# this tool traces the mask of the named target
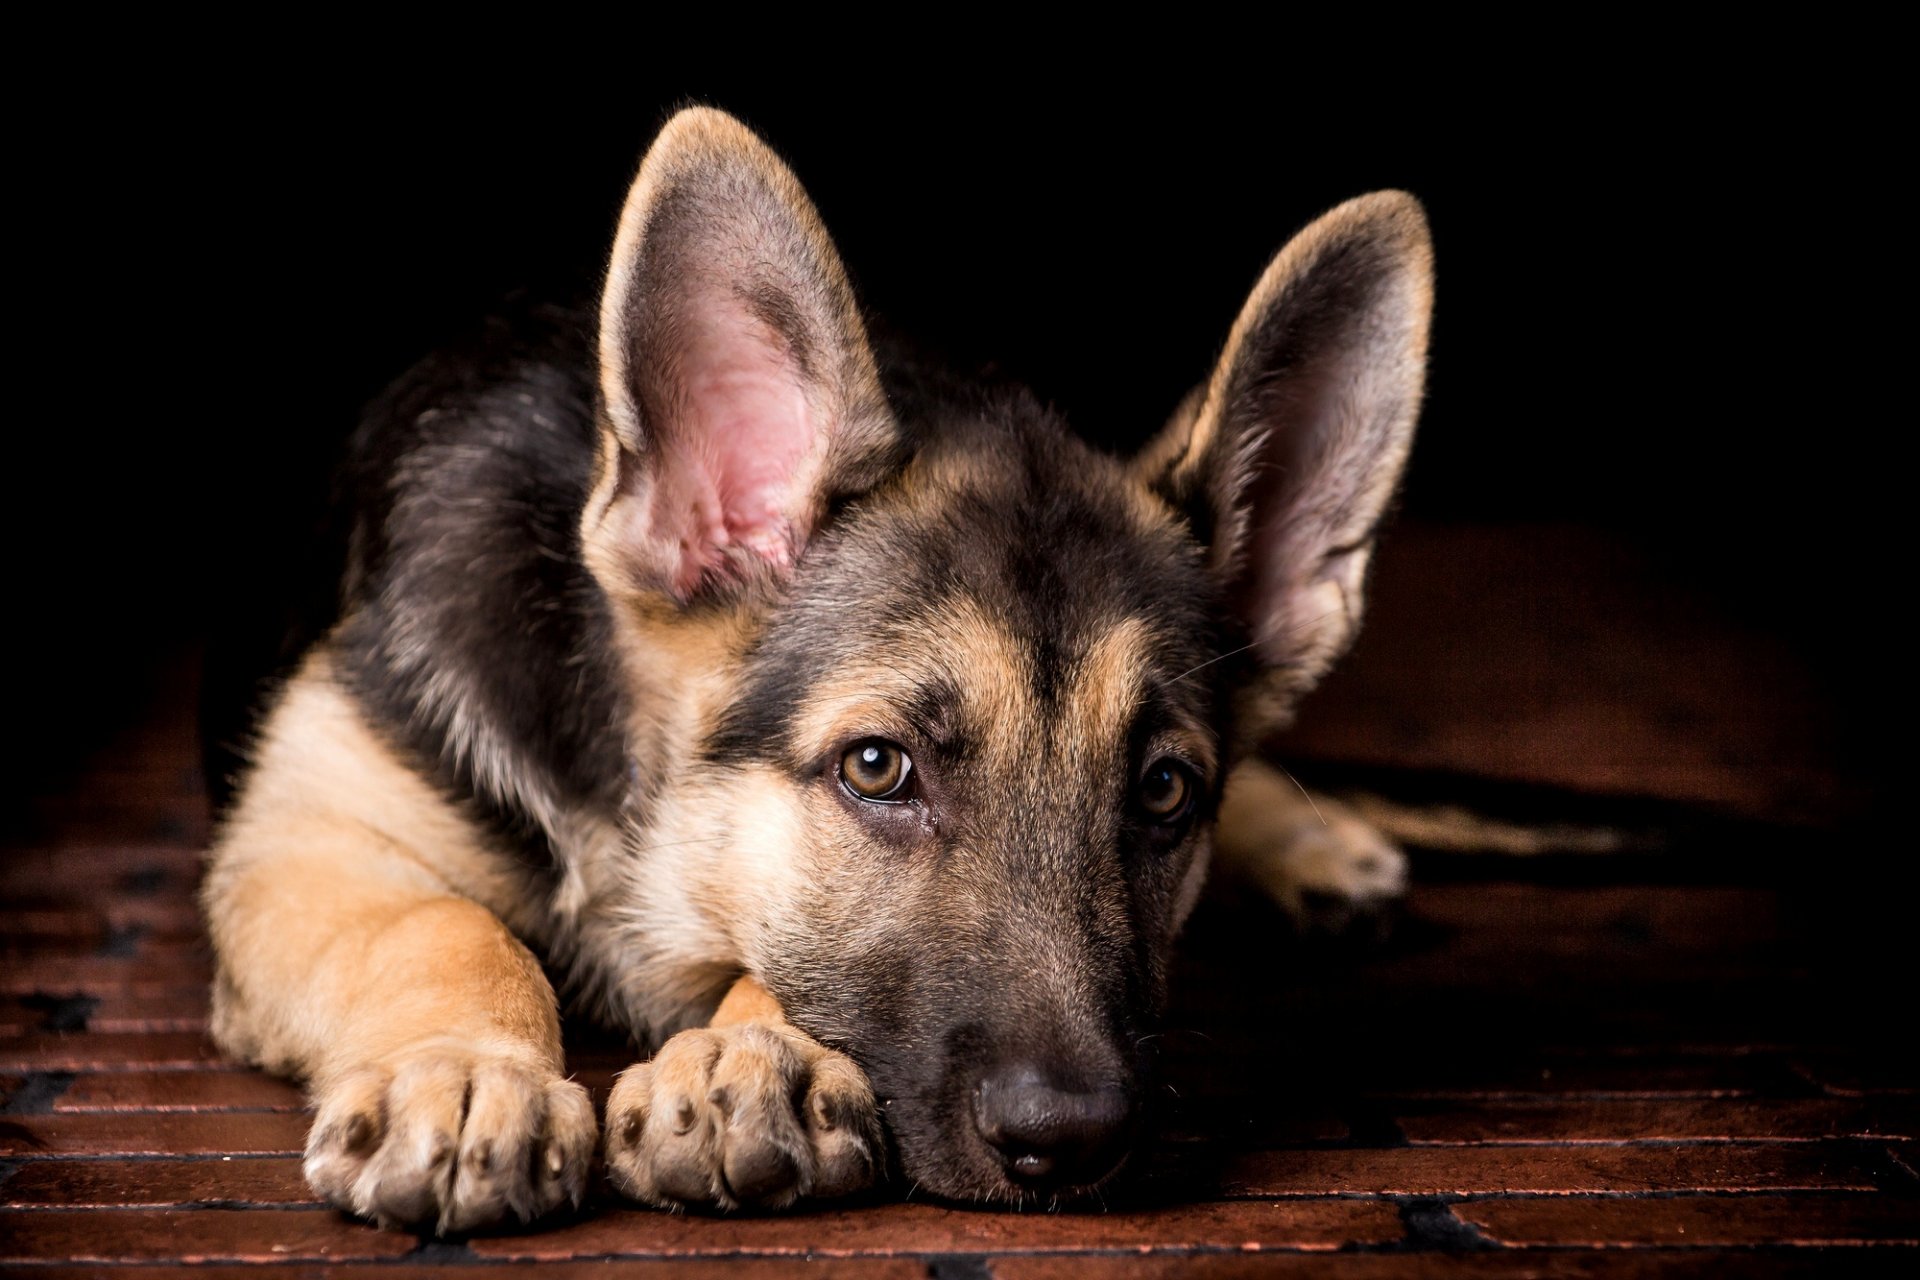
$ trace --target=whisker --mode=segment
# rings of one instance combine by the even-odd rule
[[[1330,826],[1318,806],[1314,798],[1292,773],[1283,765],[1276,762],[1270,762],[1280,769],[1296,787],[1312,808],[1324,828]]]
[[[1251,649],[1264,642],[1297,632],[1313,626],[1326,618],[1333,616],[1336,610],[1330,610],[1313,618],[1300,621],[1272,635],[1257,637],[1248,643],[1199,664],[1176,676],[1170,683],[1177,683],[1198,671]]]
[[[1175,677],[1168,683],[1177,683],[1184,680],[1196,672],[1244,652],[1255,647],[1260,642],[1256,640],[1210,659],[1190,668],[1186,671]]]
[[[669,842],[664,842],[636,847],[628,851],[634,854],[644,854],[669,849],[705,843],[724,843],[729,837],[725,836],[713,836],[711,837],[698,837]]]

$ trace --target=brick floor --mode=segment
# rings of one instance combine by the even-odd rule
[[[1413,895],[1391,940],[1370,949],[1288,943],[1263,906],[1223,899],[1205,905],[1191,928],[1162,1050],[1167,1087],[1158,1140],[1103,1212],[1019,1216],[912,1201],[897,1186],[845,1207],[739,1220],[643,1212],[601,1194],[578,1218],[543,1229],[439,1243],[354,1222],[314,1201],[297,1163],[307,1118],[297,1089],[222,1061],[205,1037],[207,956],[191,900],[206,836],[181,695],[131,730],[72,791],[43,800],[39,831],[0,856],[0,1267],[46,1277],[221,1263],[198,1274],[318,1275],[334,1265],[370,1280],[432,1271],[495,1276],[535,1264],[547,1276],[845,1276],[860,1280],[1142,1280],[1172,1276],[1660,1276],[1913,1274],[1920,1252],[1920,1058],[1904,1042],[1912,1016],[1879,988],[1880,974],[1912,971],[1856,839],[1833,816],[1845,783],[1810,785],[1786,812],[1767,806],[1818,770],[1803,756],[1738,781],[1753,741],[1696,744],[1663,757],[1660,732],[1697,732],[1692,716],[1602,715],[1607,743],[1574,743],[1529,779],[1548,801],[1584,776],[1602,784],[1567,798],[1591,811],[1595,791],[1627,793],[1631,760],[1659,758],[1640,797],[1690,807],[1685,836],[1659,857],[1419,858]],[[1384,727],[1378,763],[1395,764],[1396,723],[1412,740],[1397,762],[1419,764],[1432,741],[1473,758],[1471,729],[1393,712],[1397,685],[1386,680],[1377,707],[1351,688],[1333,694]],[[1567,716],[1631,692],[1614,662],[1606,684],[1497,739],[1482,772],[1510,783]],[[619,1045],[582,1031],[571,1062],[600,1096],[628,1055]],[[1446,679],[1467,669],[1478,697],[1539,672],[1479,672],[1461,645],[1442,645]],[[1352,765],[1359,732],[1349,724],[1320,738],[1326,759]],[[1748,707],[1723,733],[1777,742]],[[1388,578],[1382,616],[1437,598],[1395,596]],[[1486,574],[1519,576],[1505,543]],[[1542,617],[1578,604],[1550,599],[1530,607]]]

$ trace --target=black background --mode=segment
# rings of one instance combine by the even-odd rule
[[[16,380],[11,636],[33,762],[57,770],[135,712],[164,661],[232,618],[259,615],[297,576],[331,456],[362,400],[507,290],[593,280],[640,152],[674,104],[700,100],[738,112],[787,157],[820,206],[870,309],[964,365],[996,361],[1112,448],[1140,442],[1205,370],[1268,256],[1311,217],[1350,195],[1396,185],[1427,203],[1440,278],[1429,400],[1404,497],[1408,519],[1596,525],[1652,550],[1668,573],[1698,583],[1750,624],[1791,637],[1842,700],[1864,713],[1895,647],[1878,620],[1901,580],[1891,572],[1896,436],[1867,394],[1905,339],[1864,305],[1904,267],[1884,170],[1854,160],[1871,112],[1861,86],[1821,91],[1769,69],[1640,56],[1580,70],[1541,58],[1532,73],[1441,71],[1414,83],[1337,48],[1134,71],[982,55],[941,71],[817,59],[776,81],[735,68],[687,72],[670,42],[620,44],[583,30],[574,49],[357,58],[296,75],[261,59],[103,66],[40,105],[21,134],[16,300],[31,332]]]

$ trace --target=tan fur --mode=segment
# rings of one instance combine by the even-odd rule
[[[308,1148],[308,1175],[318,1188],[359,1212],[393,1224],[433,1218],[446,1230],[497,1218],[505,1205],[527,1218],[583,1194],[595,1128],[584,1090],[564,1080],[556,1002],[537,961],[501,921],[527,915],[531,898],[461,819],[370,733],[332,676],[323,650],[307,661],[268,720],[249,785],[213,850],[203,897],[219,962],[212,1030],[226,1051],[308,1081],[319,1113]],[[462,1128],[463,1101],[472,1088],[488,1129]]]
[[[1294,552],[1269,568],[1274,577],[1249,588],[1267,600],[1271,615],[1255,622],[1254,647],[1276,665],[1267,678],[1246,686],[1237,696],[1236,721],[1244,730],[1243,750],[1290,721],[1294,706],[1351,644],[1361,619],[1372,532],[1403,472],[1421,400],[1433,301],[1433,254],[1425,217],[1417,200],[1403,192],[1380,191],[1345,202],[1294,236],[1269,264],[1241,310],[1207,382],[1183,403],[1160,434],[1135,462],[1136,471],[1184,490],[1220,482],[1202,471],[1219,465],[1237,389],[1260,380],[1255,339],[1270,319],[1310,292],[1317,272],[1356,245],[1376,250],[1390,266],[1378,270],[1377,295],[1345,356],[1319,371],[1319,382],[1297,400],[1313,403],[1325,441],[1308,463],[1338,468],[1337,480],[1301,497],[1284,527],[1265,536]],[[1231,574],[1246,557],[1251,517],[1236,487],[1220,494],[1237,513],[1220,528],[1212,547],[1218,569]],[[1341,468],[1333,461],[1370,430],[1381,432],[1378,447],[1350,450],[1355,466]],[[1266,436],[1256,432],[1232,448],[1258,450]],[[1236,486],[1246,484],[1253,471],[1242,467]]]
[[[998,731],[984,746],[992,768],[1006,768],[1039,739],[1040,711],[1033,701],[1027,649],[998,621],[969,599],[945,603],[938,612],[922,616],[897,632],[878,632],[873,639],[875,653],[939,655],[920,669],[892,660],[848,671],[843,679],[825,681],[809,691],[799,717],[805,733],[804,750],[822,754],[837,743],[863,736],[899,737],[903,730],[893,723],[894,708],[910,699],[921,679],[936,675],[951,676],[965,701],[963,713],[975,724],[998,726]]]
[[[743,977],[735,982],[715,1012],[709,1025],[717,1027],[756,1022],[772,1025],[786,1024],[787,1020],[784,1011],[774,997],[755,978]]]
[[[1401,897],[1406,890],[1407,858],[1393,843],[1349,807],[1332,797],[1311,795],[1281,771],[1259,760],[1248,760],[1231,773],[1222,800],[1213,846],[1220,870],[1261,890],[1305,928],[1316,923],[1315,898],[1344,913],[1374,909]]]
[[[1083,745],[1080,750],[1109,749],[1122,742],[1155,668],[1152,634],[1141,618],[1123,618],[1099,636],[1078,667],[1062,713],[1057,718],[1058,732]],[[1212,735],[1203,724],[1184,724],[1145,751],[1148,760],[1170,754],[1196,765],[1203,785],[1213,774],[1217,761]],[[1158,672],[1161,678],[1179,678],[1181,672]]]
[[[1662,847],[1658,833],[1600,826],[1559,823],[1525,825],[1481,815],[1458,805],[1412,805],[1369,793],[1348,795],[1347,803],[1362,820],[1390,838],[1431,850],[1524,857],[1548,854],[1611,854],[1648,851]]]
[[[723,1000],[709,1027],[679,1033],[652,1059],[622,1073],[608,1102],[605,1158],[611,1179],[628,1196],[664,1207],[705,1204],[783,1208],[804,1196],[835,1197],[870,1184],[877,1172],[880,1142],[877,1110],[864,1074],[845,1056],[822,1047],[790,1025],[777,1001],[755,980],[742,977]]]
[[[1066,752],[1076,760],[1121,745],[1149,676],[1153,674],[1152,637],[1142,620],[1127,617],[1101,635],[1080,665],[1055,729],[1070,745]],[[1199,786],[1209,785],[1219,764],[1213,737],[1202,725],[1187,725],[1147,745],[1142,754],[1149,760],[1171,755],[1197,767]],[[1177,933],[1198,903],[1210,864],[1210,845],[1201,844],[1182,879],[1172,919],[1172,932]],[[1178,678],[1180,672],[1162,672],[1163,677]]]

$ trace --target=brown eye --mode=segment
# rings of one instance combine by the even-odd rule
[[[1161,760],[1152,765],[1142,779],[1138,788],[1138,800],[1145,813],[1157,823],[1171,824],[1184,817],[1190,805],[1194,790],[1191,777],[1186,768],[1171,760]]]
[[[911,760],[898,745],[884,740],[870,739],[855,744],[843,754],[840,764],[842,782],[856,797],[873,802],[897,802],[905,799],[912,767]]]

